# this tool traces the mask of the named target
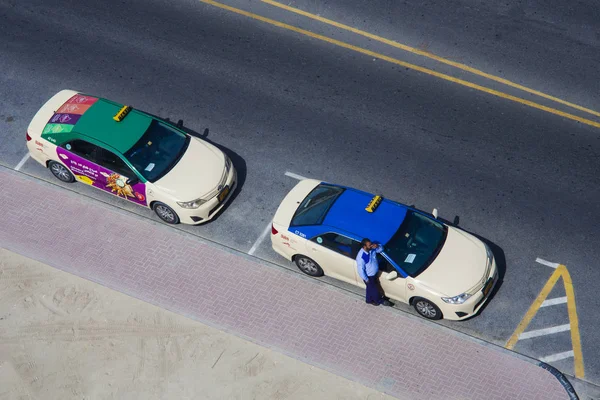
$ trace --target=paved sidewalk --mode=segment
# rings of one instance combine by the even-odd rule
[[[517,357],[471,341],[408,317],[396,310],[366,306],[362,300],[309,278],[281,269],[269,266],[201,242],[170,227],[148,221],[46,183],[0,168],[0,200],[4,210],[0,226],[0,246],[148,302],[238,335],[400,398],[431,400],[472,399],[568,399],[565,390],[550,373]]]

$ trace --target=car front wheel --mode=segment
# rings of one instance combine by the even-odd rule
[[[62,181],[67,183],[71,183],[75,181],[73,174],[69,170],[69,169],[62,164],[54,161],[49,161],[48,167],[54,176],[58,179]]]
[[[171,208],[165,204],[160,202],[156,202],[153,206],[154,211],[160,219],[167,223],[171,224],[175,224],[179,223],[179,218],[175,211]]]
[[[413,301],[413,306],[419,315],[423,316],[425,318],[432,320],[438,320],[442,318],[442,313],[438,307],[430,301],[423,298],[415,298]]]
[[[324,272],[320,266],[313,260],[303,255],[299,255],[295,257],[295,262],[299,269],[306,274],[315,277],[319,277],[324,275]]]

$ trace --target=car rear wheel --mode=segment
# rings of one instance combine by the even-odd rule
[[[62,164],[54,161],[50,161],[48,166],[53,175],[58,179],[62,181],[67,183],[71,183],[75,181],[73,174],[69,170],[69,169]]]
[[[299,269],[306,274],[315,277],[319,277],[324,275],[324,272],[320,266],[313,260],[303,255],[299,255],[295,257],[295,262]]]
[[[413,301],[413,306],[419,315],[423,316],[425,318],[432,320],[438,320],[442,318],[442,313],[440,309],[434,304],[428,300],[421,298],[415,298]]]
[[[167,223],[172,224],[179,224],[179,218],[175,211],[171,208],[165,204],[160,202],[156,202],[153,206],[154,211],[160,219]]]

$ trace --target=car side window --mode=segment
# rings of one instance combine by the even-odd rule
[[[97,163],[97,156],[99,148],[95,145],[85,141],[81,140],[74,140],[61,146],[67,150],[93,163]]]
[[[377,257],[379,268],[379,270],[384,272],[389,273],[393,272],[395,269],[387,259],[380,253],[379,254],[378,252]]]
[[[356,259],[357,255],[361,248],[361,243],[355,240],[352,240],[351,253],[351,258]]]
[[[317,236],[311,240],[327,248],[350,258],[355,258],[359,250],[356,250],[357,246],[360,247],[359,243],[352,239],[344,236],[333,233],[328,233],[321,235]]]
[[[120,157],[108,150],[99,148],[97,153],[98,155],[98,164],[104,167],[121,175],[125,176],[129,178],[133,178],[134,173]]]

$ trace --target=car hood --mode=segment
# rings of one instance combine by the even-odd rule
[[[220,186],[226,180],[225,161],[225,156],[223,152],[214,146],[191,136],[189,145],[185,153],[174,167],[163,177],[154,183],[154,186],[161,191],[171,196],[177,201],[191,201],[200,198],[207,199],[217,194]]]
[[[487,252],[483,242],[470,234],[452,227],[448,227],[448,234],[443,247],[434,261],[425,271],[418,275],[416,279],[444,297],[452,297],[468,291],[480,284],[486,273],[487,263]]]

